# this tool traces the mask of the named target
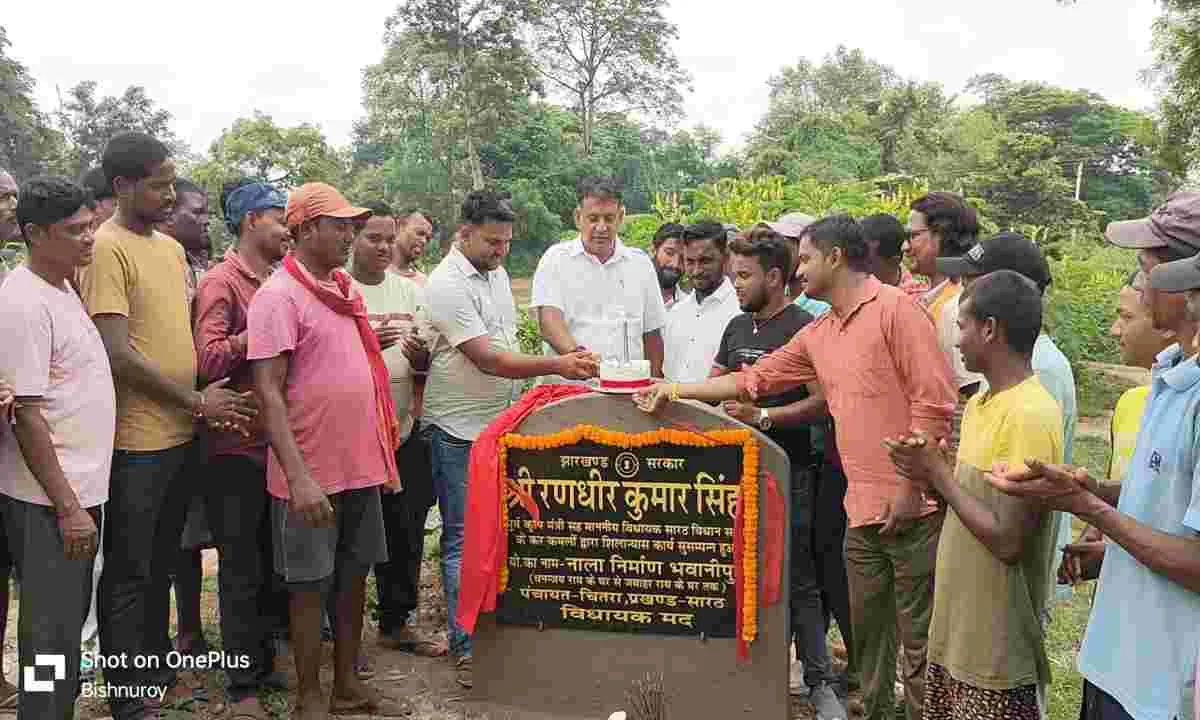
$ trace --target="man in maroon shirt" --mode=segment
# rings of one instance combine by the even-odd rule
[[[266,441],[258,422],[253,426],[210,435],[208,474],[201,491],[220,560],[219,589],[222,641],[226,654],[250,657],[248,668],[227,667],[230,700],[234,717],[268,717],[258,699],[258,688],[272,671],[274,654],[267,637],[268,626],[260,616],[259,597],[270,585],[271,554],[268,533],[262,531],[266,515]],[[283,257],[283,244],[289,237],[284,221],[285,194],[265,183],[254,183],[236,189],[225,202],[225,219],[230,232],[238,237],[237,243],[226,252],[223,260],[205,274],[198,284],[194,314],[198,372],[202,384],[210,379],[230,377],[230,387],[240,391],[253,389],[247,351],[247,313],[251,298],[270,274],[270,267]]]

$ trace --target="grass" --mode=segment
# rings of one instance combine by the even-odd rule
[[[1082,417],[1104,416],[1112,411],[1121,395],[1136,384],[1123,378],[1089,367],[1084,366],[1080,368],[1076,376],[1076,392],[1078,403],[1077,416]]]
[[[1078,719],[1081,697],[1082,679],[1077,670],[1076,658],[1088,621],[1094,583],[1090,582],[1076,587],[1070,600],[1054,607],[1051,612],[1052,621],[1048,627],[1046,646],[1053,680],[1047,692],[1047,716],[1049,720],[1074,720]]]
[[[1106,477],[1110,453],[1109,441],[1101,437],[1076,435],[1073,446],[1073,464],[1087,468],[1092,477],[1100,479]]]

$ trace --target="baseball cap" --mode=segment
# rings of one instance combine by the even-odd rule
[[[258,182],[248,184],[238,188],[229,195],[225,203],[225,214],[224,218],[227,228],[235,235],[241,221],[249,212],[274,208],[287,209],[288,200],[285,194],[270,184]]]
[[[1108,223],[1104,235],[1111,244],[1130,249],[1144,249],[1162,247],[1169,247],[1189,255],[1200,251],[1200,192],[1179,192],[1171,195],[1146,218]]]
[[[769,227],[774,232],[785,237],[797,239],[802,236],[805,229],[815,221],[814,217],[798,212],[792,212],[784,215],[774,222],[764,222],[759,224]]]
[[[344,218],[354,218],[371,215],[370,209],[352,206],[337,189],[325,183],[311,182],[302,185],[291,192],[288,197],[286,207],[286,223],[289,228],[297,227],[307,221],[321,217]]]
[[[1037,245],[1019,233],[1007,231],[999,233],[972,246],[964,255],[957,257],[940,257],[935,261],[938,272],[951,277],[976,276],[999,270],[1012,270],[1031,280],[1043,291],[1051,282],[1051,275],[1048,264]]]
[[[1167,292],[1179,292],[1200,289],[1200,254],[1185,258],[1157,265],[1152,270],[1149,277],[1149,283],[1152,288]]]

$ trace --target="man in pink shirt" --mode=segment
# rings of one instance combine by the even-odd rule
[[[290,193],[285,218],[296,248],[251,299],[248,321],[248,357],[262,406],[269,449],[267,475],[275,565],[290,593],[292,643],[298,678],[297,720],[327,720],[329,714],[391,715],[397,710],[355,675],[354,665],[361,643],[366,576],[373,564],[388,560],[380,496],[380,486],[400,487],[394,458],[399,436],[388,376],[377,338],[369,325],[364,303],[344,269],[357,227],[371,211],[351,206],[335,189],[322,183],[307,183]],[[332,589],[336,596],[333,698],[325,696],[320,683],[322,594]]]
[[[671,399],[689,398],[709,402],[770,396],[819,380],[836,424],[837,444],[849,483],[845,502],[849,520],[846,555],[850,585],[853,652],[861,671],[867,719],[887,718],[893,714],[897,623],[905,652],[905,694],[909,720],[921,720],[926,643],[932,607],[933,570],[944,512],[925,488],[900,476],[891,464],[883,439],[908,427],[939,439],[948,436],[956,397],[949,368],[928,315],[905,291],[883,284],[870,274],[868,247],[858,222],[847,216],[831,216],[805,228],[798,247],[799,267],[807,294],[830,303],[832,309],[797,333],[790,342],[743,371],[695,384],[659,384],[633,396],[642,408],[653,413]]]
[[[116,423],[116,401],[111,369],[101,338],[68,280],[79,267],[92,263],[93,243],[91,196],[76,184],[60,178],[36,178],[23,185],[17,215],[30,257],[7,277],[0,291],[0,377],[11,378],[14,388],[12,423],[0,422],[0,513],[20,581],[19,657],[22,668],[50,686],[48,692],[32,688],[26,673],[20,694],[18,718],[71,720],[80,666],[80,632],[90,604],[93,559],[98,548],[103,505],[109,499],[109,479]],[[56,654],[65,659],[65,678],[34,668],[35,655]],[[7,403],[1,403],[0,418],[9,419]]]

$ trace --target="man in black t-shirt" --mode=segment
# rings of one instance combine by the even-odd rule
[[[727,400],[722,407],[729,416],[760,429],[787,451],[791,466],[792,559],[790,576],[791,630],[818,720],[845,720],[846,714],[829,684],[830,668],[825,629],[826,625],[813,545],[813,505],[821,449],[813,450],[811,425],[827,423],[827,408],[819,385],[813,382],[804,388],[761,399],[754,405]],[[741,370],[789,341],[814,318],[789,300],[786,290],[791,262],[790,250],[782,238],[772,234],[752,239],[737,239],[730,247],[734,285],[743,314],[733,318],[726,327],[711,373],[712,377]]]

